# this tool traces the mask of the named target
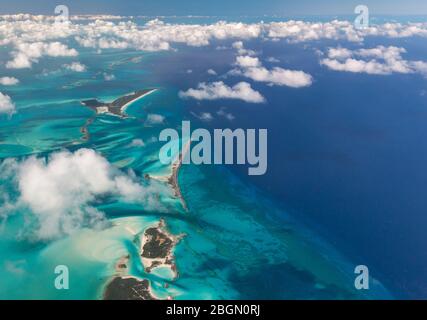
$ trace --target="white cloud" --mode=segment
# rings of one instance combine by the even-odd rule
[[[244,47],[243,42],[241,41],[237,41],[233,43],[232,46],[235,49],[240,50],[238,49],[243,49]]]
[[[397,38],[416,36],[427,37],[427,23],[388,23],[380,25],[371,24],[369,28],[357,30],[351,21],[309,22],[292,20],[283,22],[244,24],[246,23],[229,23],[221,21],[213,24],[200,25],[194,24],[171,24],[163,22],[157,19],[150,21],[144,25],[138,25],[124,17],[119,17],[125,21],[102,16],[93,16],[89,19],[82,19],[76,16],[71,17],[71,22],[57,24],[54,16],[42,16],[22,15],[18,18],[10,16],[0,16],[0,32],[9,43],[14,42],[19,39],[27,42],[66,38],[71,36],[76,37],[90,47],[102,48],[138,48],[168,50],[171,42],[182,43],[194,46],[206,45],[212,40],[236,39],[235,49],[244,49],[242,40],[247,40],[253,38],[266,37],[274,39],[281,38],[299,42],[326,39],[360,41],[367,36],[383,36]],[[79,20],[89,20],[92,22],[79,24]]]
[[[217,111],[217,115],[221,116],[225,118],[230,121],[234,120],[235,118],[233,114],[226,112],[226,109],[225,108],[221,108],[221,109]]]
[[[337,40],[344,40],[352,42],[361,42],[367,37],[380,36],[392,38],[400,38],[418,36],[423,37],[427,37],[427,23],[409,23],[405,24],[397,23],[388,23],[380,25],[371,24],[369,28],[357,29],[351,21],[341,21],[335,20],[328,22],[310,22],[289,20],[285,22],[275,22],[265,25],[265,31],[268,37],[274,39],[286,39],[291,42],[300,42],[315,41],[324,39]]]
[[[11,69],[16,69],[31,68],[32,64],[32,62],[28,56],[23,53],[19,52],[12,54],[14,55],[14,59],[6,63],[6,68]]]
[[[15,104],[14,104],[9,96],[4,94],[0,92],[0,114],[7,114],[11,115],[11,114],[15,113]]]
[[[216,71],[212,69],[208,69],[207,72],[209,75],[217,75],[217,72]]]
[[[378,47],[367,49],[361,49],[353,51],[341,48],[332,48],[328,50],[327,58],[321,60],[320,64],[327,66],[330,70],[358,73],[363,73],[379,75],[386,75],[394,73],[400,73],[404,74],[415,73],[427,74],[427,63],[422,61],[411,61],[405,60],[401,55],[407,52],[404,48],[392,46],[387,47],[383,46],[376,46]]]
[[[63,65],[64,68],[71,71],[76,72],[85,72],[87,69],[87,67],[79,62],[72,62],[71,64],[67,64]]]
[[[37,46],[38,45],[42,47],[42,54],[53,57],[73,57],[78,55],[78,53],[75,49],[71,49],[69,48],[65,45],[61,43],[57,42],[52,42],[54,43],[47,43],[40,44],[42,43],[36,43]],[[27,44],[23,45],[23,49],[18,46],[18,48],[22,51],[27,50],[27,51],[34,45],[36,45],[33,43],[29,45]]]
[[[199,114],[192,112],[192,115],[197,118],[201,120],[202,121],[208,122],[213,120],[214,118],[212,114],[208,112],[203,112]]]
[[[298,21],[291,20],[286,22],[273,22],[266,27],[268,37],[273,38],[285,38],[292,42],[299,42],[312,41],[324,39],[332,39],[337,40],[344,39],[350,41],[361,41],[363,38],[363,33],[354,27],[353,23],[345,21],[339,21],[335,20],[330,22],[323,23]]]
[[[236,59],[236,64],[241,67],[243,68],[256,67],[260,66],[261,64],[260,60],[256,57],[244,56],[238,56]]]
[[[277,67],[269,70],[262,66],[261,61],[257,57],[243,56],[238,56],[236,59],[236,65],[241,68],[230,71],[232,75],[242,75],[255,81],[266,82],[273,85],[286,86],[297,88],[309,86],[312,84],[312,76],[302,71],[289,70]]]
[[[261,26],[256,24],[251,24],[218,22],[210,25],[201,25],[169,24],[156,19],[141,26],[132,22],[120,23],[98,20],[86,26],[79,24],[79,29],[75,36],[76,41],[82,46],[87,47],[106,49],[114,49],[133,48],[139,50],[152,51],[171,50],[171,43],[180,43],[197,47],[209,45],[212,40],[241,39],[257,38],[261,33]]]
[[[81,46],[97,49],[131,49],[149,51],[171,50],[175,44],[182,44],[199,47],[208,45],[215,41],[230,40],[235,41],[233,45],[240,55],[255,55],[253,51],[244,48],[243,41],[257,38],[274,40],[283,39],[292,42],[302,42],[326,39],[360,42],[366,38],[379,36],[392,38],[415,37],[427,37],[427,23],[390,23],[379,25],[372,24],[369,28],[357,30],[351,21],[310,22],[298,21],[290,21],[266,23],[262,22],[248,24],[236,22],[230,23],[222,21],[211,24],[176,24],[166,23],[156,19],[139,25],[125,17],[116,19],[106,16],[93,16],[89,19],[73,16],[68,23],[55,23],[55,16],[9,15],[0,17],[0,45],[10,45],[14,50],[13,60],[9,62],[9,67],[29,68],[38,58],[17,47],[24,45],[28,47],[35,43],[47,45],[53,41],[58,43],[41,55],[60,56],[66,56],[77,53],[72,49],[60,48],[60,40],[75,39]],[[224,47],[219,44],[218,48]]]
[[[233,43],[232,46],[235,50],[236,48],[239,55],[247,55],[251,56],[252,55],[256,55],[256,52],[252,50],[245,49],[242,41],[237,41]]]
[[[351,21],[310,22],[298,21],[246,23],[235,22],[231,23],[222,21],[210,24],[178,24],[166,23],[157,19],[150,21],[145,24],[138,24],[124,17],[98,16],[82,17],[74,16],[68,23],[55,23],[55,16],[37,16],[22,14],[0,16],[0,45],[10,48],[11,59],[6,63],[6,67],[11,69],[30,68],[44,56],[57,57],[74,57],[78,55],[77,49],[68,48],[67,44],[74,40],[81,46],[98,50],[112,49],[117,50],[129,49],[147,51],[175,50],[174,45],[181,44],[197,47],[209,45],[213,43],[219,48],[225,47],[217,42],[228,40],[234,41],[232,47],[243,57],[253,57],[257,53],[244,47],[244,41],[258,39],[274,41],[281,39],[291,42],[306,42],[327,39],[341,41],[361,42],[368,37],[402,38],[407,37],[427,37],[427,23],[388,23],[380,25],[371,24],[370,28],[356,29]],[[322,61],[324,65],[336,70],[352,70],[352,72],[367,72],[377,74],[386,74],[392,72],[413,72],[426,73],[424,61],[412,61],[405,64],[403,60],[397,60],[392,64],[385,64],[372,56],[368,60],[362,56],[349,56],[348,49],[337,48],[331,49],[330,56]],[[262,81],[271,84],[299,87],[311,85],[311,76],[302,72],[280,68],[270,70],[258,65],[259,70],[246,67],[240,73],[256,81]],[[269,57],[266,61],[278,63]]]
[[[269,57],[265,60],[268,62],[273,63],[280,63],[280,60],[274,57]]]
[[[156,125],[164,123],[165,119],[166,118],[162,115],[156,114],[148,114],[147,116],[146,123],[149,125]]]
[[[421,61],[411,61],[410,64],[414,71],[415,70],[417,72],[427,76],[427,62]]]
[[[266,68],[262,67],[256,68],[249,68],[244,71],[244,75],[249,78],[256,81],[266,82],[275,85],[286,86],[295,88],[306,87],[312,85],[312,77],[308,74],[302,71],[288,70],[276,67],[271,70],[267,70]]]
[[[349,49],[339,47],[337,48],[329,48],[328,53],[328,57],[331,59],[336,59],[347,58],[351,57],[352,53]]]
[[[329,59],[324,59],[321,63],[326,66],[330,69],[337,71],[343,71],[357,73],[362,73],[382,75],[390,74],[391,70],[389,66],[375,61],[374,60],[368,61],[359,60],[351,58],[349,58],[344,61],[333,60]]]
[[[203,121],[212,121],[213,119],[213,117],[211,113],[208,112],[204,112],[199,115],[199,119]]]
[[[104,158],[93,150],[87,149],[81,149],[73,153],[66,151],[58,152],[51,155],[48,160],[32,157],[21,162],[10,159],[0,164],[0,171],[3,177],[14,176],[16,180],[16,188],[19,193],[19,198],[16,205],[19,212],[23,212],[22,208],[28,208],[36,222],[33,236],[39,239],[46,240],[69,234],[83,227],[100,227],[104,225],[104,214],[93,206],[100,197],[115,197],[127,202],[144,204],[148,208],[158,206],[153,187],[140,185],[132,174],[126,175],[113,166]]]
[[[0,84],[6,86],[10,86],[15,85],[19,83],[19,80],[13,77],[1,77],[0,80]]]
[[[182,98],[193,98],[199,100],[206,100],[229,99],[237,99],[252,103],[261,103],[265,102],[265,98],[258,92],[251,88],[250,84],[245,82],[241,82],[231,87],[228,86],[221,81],[210,83],[200,83],[196,89],[190,89],[184,92],[182,91],[178,94]]]
[[[104,80],[107,81],[111,81],[115,80],[115,76],[112,74],[103,73]]]
[[[32,64],[38,62],[39,59],[44,56],[57,57],[73,57],[78,55],[78,52],[74,49],[70,49],[65,45],[59,42],[52,42],[48,43],[40,42],[36,42],[30,43],[18,41],[15,45],[15,49],[12,53],[13,59],[6,63],[6,68],[13,69],[31,68]]]

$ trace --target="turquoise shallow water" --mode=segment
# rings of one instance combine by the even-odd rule
[[[24,212],[16,212],[1,223],[0,235],[0,299],[101,299],[104,286],[115,273],[114,266],[123,255],[130,255],[130,275],[151,280],[154,294],[163,299],[170,295],[177,299],[255,299],[305,299],[386,298],[390,296],[380,283],[374,281],[369,294],[362,294],[354,289],[354,265],[307,228],[298,223],[266,195],[237,178],[227,168],[187,165],[180,171],[179,182],[189,210],[185,211],[168,186],[158,182],[163,191],[158,200],[168,209],[166,213],[147,210],[143,206],[112,201],[98,201],[95,206],[106,214],[111,225],[102,230],[83,229],[70,236],[47,242],[29,241],[26,236]],[[39,72],[46,68],[55,71],[55,67],[42,63],[31,72],[22,74],[22,85],[13,88],[8,92],[17,104],[18,113],[9,120],[3,119],[0,123],[0,158],[22,157],[34,154],[45,156],[64,147],[72,151],[82,148],[93,148],[124,172],[131,168],[141,181],[145,173],[158,177],[170,173],[170,168],[161,164],[158,159],[158,152],[161,145],[157,140],[160,130],[166,127],[179,128],[181,121],[188,116],[175,88],[162,85],[152,61],[161,62],[162,56],[155,59],[147,54],[131,63],[128,58],[141,55],[107,52],[94,59],[87,53],[80,59],[90,67],[85,77],[55,72],[41,76]],[[171,233],[186,235],[175,249],[179,278],[173,282],[170,271],[163,268],[147,275],[140,261],[135,236],[148,227],[156,224],[161,216],[165,218]],[[107,100],[135,90],[148,87],[160,89],[154,93],[128,107],[129,118],[121,119],[106,115],[96,117],[89,127],[89,138],[85,140],[80,129],[93,114],[78,103],[82,99],[95,97]],[[58,265],[67,265],[70,270],[70,290],[56,290],[54,286],[54,268]],[[163,124],[149,124],[146,120],[149,113],[161,114],[166,118]],[[98,73],[106,68],[117,78],[112,83],[103,81]],[[7,191],[10,181],[2,178],[0,186]],[[143,140],[144,147],[134,143],[135,139]]]

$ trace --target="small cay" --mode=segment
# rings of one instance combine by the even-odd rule
[[[115,277],[107,286],[104,293],[104,300],[157,300],[155,296],[152,294],[149,281],[146,279],[139,280],[139,279],[132,277]]]
[[[167,231],[165,221],[161,218],[157,226],[149,227],[136,237],[135,243],[140,244],[140,257],[146,273],[151,273],[157,268],[165,267],[170,269],[173,275],[173,281],[178,277],[178,273],[173,252],[176,245],[184,235],[174,236]],[[128,254],[117,261],[115,269],[116,272],[114,276],[106,286],[103,295],[103,300],[161,300],[152,291],[149,279],[142,279],[129,275],[130,256]],[[173,296],[168,296],[168,299],[173,299]],[[165,284],[166,289],[169,284]]]
[[[142,237],[141,244],[141,259],[147,273],[152,272],[155,268],[166,267],[170,268],[170,269],[174,275],[174,279],[178,277],[178,273],[173,252],[173,250],[177,243],[182,239],[183,235],[175,236],[169,233],[166,229],[165,223],[162,218],[157,226],[146,229]]]

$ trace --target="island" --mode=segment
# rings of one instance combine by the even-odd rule
[[[146,272],[149,273],[156,268],[165,267],[170,268],[174,276],[174,279],[178,277],[178,273],[175,262],[175,258],[173,252],[173,250],[178,242],[182,239],[183,235],[175,236],[171,234],[167,231],[164,219],[161,219],[157,226],[146,229],[142,236],[141,243],[141,258]]]
[[[140,280],[133,277],[115,277],[107,286],[104,293],[104,300],[157,300],[155,296],[151,293],[149,280],[145,279]]]
[[[184,235],[175,236],[167,231],[164,219],[161,219],[157,225],[148,227],[143,232],[136,236],[135,244],[140,246],[140,257],[146,273],[150,273],[156,268],[165,267],[170,268],[173,275],[173,280],[178,277],[178,273],[173,252],[176,245],[183,237]],[[129,264],[130,256],[128,255],[121,258],[116,264],[115,268],[116,272],[103,291],[103,300],[161,300],[152,292],[150,280],[129,275]],[[171,295],[167,299],[174,299]],[[165,288],[169,285],[165,284]]]
[[[81,101],[81,104],[93,110],[98,114],[108,114],[117,116],[122,117],[126,117],[126,108],[131,104],[156,91],[156,89],[142,89],[144,90],[139,90],[125,95],[111,102],[103,102],[96,99],[90,99]]]
[[[188,210],[187,205],[182,195],[180,187],[178,181],[178,175],[183,163],[183,160],[187,153],[189,152],[191,144],[191,140],[184,145],[182,152],[179,155],[175,162],[172,165],[172,172],[167,181],[168,183],[174,191],[174,193],[175,197],[179,198],[184,209],[184,210]]]
[[[166,183],[170,186],[174,193],[174,197],[179,199],[184,210],[188,212],[188,208],[185,200],[183,196],[179,185],[178,178],[179,172],[182,166],[184,158],[190,150],[191,140],[183,146],[182,150],[176,159],[171,165],[171,171],[170,175],[164,176],[151,175],[146,173],[143,177],[148,180],[152,179]]]

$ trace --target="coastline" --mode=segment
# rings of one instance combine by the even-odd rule
[[[153,93],[157,91],[157,89],[149,89],[147,92],[132,100],[128,102],[122,106],[121,106],[120,110],[122,114],[125,114],[127,108],[133,103]]]
[[[171,175],[161,176],[151,175],[147,174],[146,177],[150,179],[153,179],[158,181],[165,182],[172,188],[175,197],[179,199],[185,211],[189,210],[188,209],[186,202],[183,196],[179,185],[178,178],[179,172],[182,166],[184,157],[186,156],[190,149],[191,143],[190,139],[184,146],[182,150],[175,161],[170,165],[171,171]]]
[[[109,114],[113,116],[117,116],[122,118],[126,118],[126,109],[133,103],[143,98],[152,93],[157,91],[159,89],[145,89],[129,93],[118,98],[111,102],[104,102],[93,98],[93,99],[84,100],[80,101],[82,105],[91,109],[97,113],[95,114]]]
[[[153,292],[151,286],[150,281],[146,279],[141,280],[135,277],[131,276],[116,276],[108,283],[104,291],[103,296],[103,300],[161,300]]]
[[[167,229],[165,221],[162,217],[157,226],[147,228],[141,236],[140,253],[141,260],[146,272],[151,273],[154,269],[165,267],[171,270],[173,276],[173,280],[177,279],[179,274],[176,265],[173,250],[182,238],[185,235],[172,235]]]
[[[168,183],[172,188],[174,191],[174,195],[178,198],[179,198],[183,206],[184,210],[188,211],[188,208],[184,198],[181,191],[178,180],[178,175],[183,163],[183,160],[187,153],[189,152],[191,144],[191,140],[184,145],[182,152],[179,155],[177,160],[172,164],[172,173],[168,178]]]
[[[137,234],[131,230],[135,237],[134,243],[138,246],[139,259],[146,273],[149,274],[159,268],[168,268],[173,275],[172,281],[176,280],[179,274],[175,263],[174,248],[185,235],[173,235],[167,230],[167,226],[165,221],[162,217],[157,224],[146,227],[142,232]],[[156,295],[153,290],[151,284],[151,280],[145,277],[138,277],[129,274],[131,259],[130,253],[118,259],[115,265],[115,273],[108,281],[103,288],[102,297],[103,300],[161,300],[162,298]],[[172,295],[168,295],[166,299],[173,299]],[[163,288],[167,288],[167,283]]]

